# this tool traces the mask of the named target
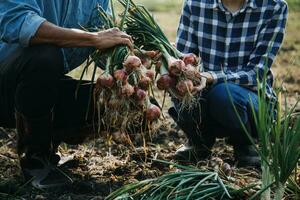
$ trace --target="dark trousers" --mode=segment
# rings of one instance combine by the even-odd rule
[[[258,97],[256,93],[240,86],[230,83],[222,83],[213,86],[203,93],[199,100],[199,104],[191,110],[181,109],[181,105],[179,101],[173,98],[175,108],[179,114],[177,120],[180,125],[184,126],[183,129],[192,141],[194,143],[212,143],[216,137],[229,137],[229,141],[234,145],[244,145],[251,144],[243,129],[240,121],[237,116],[234,106],[239,114],[242,122],[253,137],[257,136],[256,130],[253,118],[252,105],[256,113],[258,110]]]
[[[16,110],[25,116],[33,119],[42,117],[48,115],[53,111],[54,115],[53,128],[57,130],[68,130],[60,134],[71,133],[87,125],[85,118],[88,103],[90,84],[84,84],[80,86],[77,97],[75,99],[75,93],[78,81],[64,75],[64,62],[61,49],[57,47],[49,45],[41,45],[26,48],[14,54],[3,63],[0,64],[0,126],[10,128],[15,127],[15,119],[14,114]]]

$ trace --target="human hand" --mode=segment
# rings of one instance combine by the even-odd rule
[[[131,49],[133,50],[133,44],[131,36],[121,31],[117,28],[114,28],[110,29],[98,32],[93,34],[94,36],[92,40],[93,46],[100,50],[104,50],[115,46],[118,45],[126,45]]]
[[[202,72],[201,75],[201,77],[205,78],[208,85],[209,84],[210,84],[214,82],[214,78],[211,73],[207,72]]]
[[[199,73],[199,77],[201,81],[200,84],[200,85],[194,87],[194,90],[196,93],[201,91],[207,87],[207,85],[212,84],[214,80],[214,79],[211,73],[207,72],[201,72],[203,73]]]

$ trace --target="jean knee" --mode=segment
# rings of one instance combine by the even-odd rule
[[[247,97],[245,95],[244,89],[237,85],[231,84],[222,83],[217,85],[209,92],[207,96],[208,106],[208,112],[211,117],[223,126],[228,128],[239,129],[241,128],[241,120],[245,125],[248,121],[248,111],[247,107],[248,101]]]

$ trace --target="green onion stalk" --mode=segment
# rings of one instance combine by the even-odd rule
[[[259,107],[258,114],[254,114],[254,120],[257,128],[261,146],[259,150],[262,157],[262,173],[263,188],[268,187],[271,183],[274,187],[274,200],[280,200],[283,198],[287,181],[295,169],[300,157],[300,118],[293,123],[292,122],[292,115],[298,102],[294,107],[290,109],[285,104],[285,114],[282,110],[282,94],[280,90],[277,95],[279,99],[275,103],[266,96],[267,81],[267,70],[264,70],[263,81],[257,80],[258,84],[258,103]],[[268,188],[263,194],[262,199],[270,199],[271,188]],[[253,113],[255,113],[253,106],[252,107]]]
[[[270,152],[271,132],[271,127],[273,122],[275,109],[274,104],[269,103],[266,94],[267,81],[266,80],[266,70],[264,70],[263,83],[257,78],[258,86],[258,113],[254,115],[254,119],[256,126],[259,138],[260,143],[260,147],[259,151],[262,158],[261,165],[262,163],[262,188],[266,188],[265,192],[262,193],[262,199],[267,200],[271,199],[271,190],[270,186],[272,185],[273,181],[273,175],[270,170],[271,170],[270,162],[271,156]],[[253,104],[251,99],[252,112],[255,113]]]
[[[135,41],[136,45],[140,46],[144,46],[151,50],[155,49],[159,50],[157,41],[162,44],[165,48],[170,54],[172,56],[176,58],[180,58],[184,55],[176,49],[170,42],[156,21],[153,17],[145,7],[141,5],[137,5],[131,0],[118,0],[125,7],[129,4],[129,13],[126,17],[125,23],[127,27],[126,28],[126,32],[131,35],[132,35]],[[154,44],[150,42],[155,41]]]
[[[262,177],[262,182],[261,191],[252,197],[252,199],[256,199],[259,195],[264,200],[271,200],[269,199],[281,200],[284,196],[286,188],[286,184],[296,167],[300,157],[300,117],[293,117],[293,113],[298,102],[290,110],[285,103],[285,112],[282,111],[282,95],[280,91],[277,92],[278,100],[269,99],[266,94],[267,82],[267,70],[264,70],[263,76],[257,73],[258,97],[258,112],[255,113],[254,104],[251,98],[250,99],[253,116],[258,135],[259,145],[257,151],[261,157]],[[246,134],[252,143],[256,145],[249,131],[245,126],[242,121],[235,106],[233,107]],[[229,92],[231,100],[232,98]]]
[[[141,200],[152,199],[173,199],[190,200],[197,199],[201,200],[212,199],[222,199],[245,198],[244,192],[250,188],[244,189],[235,189],[228,185],[226,185],[216,172],[210,172],[202,171],[196,168],[177,165],[173,163],[169,163],[165,161],[160,161],[167,164],[174,165],[180,169],[180,171],[169,173],[157,178],[153,179],[149,179],[127,185],[126,185],[110,194],[105,200],[113,200],[117,199],[121,200],[130,199],[137,199]]]

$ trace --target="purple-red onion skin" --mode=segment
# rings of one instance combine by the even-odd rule
[[[152,60],[151,60],[147,58],[143,59],[142,60],[142,64],[145,68],[150,69],[151,69],[152,65]]]
[[[185,64],[187,65],[191,65],[196,66],[198,64],[199,60],[197,56],[195,54],[191,53],[189,54],[184,54],[183,58],[182,58]]]
[[[144,90],[148,90],[152,82],[152,81],[149,77],[145,76],[142,76],[138,84],[139,87]]]
[[[120,91],[121,91],[120,95],[124,97],[129,97],[133,95],[134,93],[134,87],[129,84],[124,84],[126,85],[123,85]]]
[[[175,84],[175,81],[170,75],[166,74],[164,75],[163,75],[159,78],[157,82],[157,86],[159,90],[167,90]]]
[[[173,60],[169,62],[169,66],[168,69],[171,75],[176,76],[180,76],[184,70],[185,68],[185,63],[181,60],[177,59],[179,60]]]
[[[134,52],[134,54],[140,58],[144,57],[148,57],[152,59],[154,59],[159,53],[159,51],[153,51],[155,50],[149,51],[144,50],[140,51],[135,49]]]
[[[142,62],[140,58],[136,56],[128,56],[124,62],[123,65],[125,68],[127,72],[131,72],[134,71],[139,68],[142,64]]]
[[[159,51],[145,51],[145,55],[152,59],[153,59],[158,55]]]
[[[147,95],[146,91],[141,89],[137,88],[135,92],[135,97],[136,101],[141,102],[145,100]]]
[[[116,70],[114,73],[114,78],[118,81],[119,81],[123,82],[127,80],[127,76],[128,76],[125,70],[121,69],[122,70]]]
[[[155,105],[152,104],[147,108],[146,113],[146,119],[151,122],[156,120],[160,118],[161,114],[161,112],[160,108]]]
[[[177,91],[179,95],[184,96],[187,94],[191,93],[194,89],[194,86],[192,81],[190,80],[181,80],[183,81],[179,81],[176,86]]]
[[[184,73],[184,74],[186,78],[192,80],[201,78],[200,77],[200,72],[193,66],[189,64],[189,65],[186,66],[186,68],[183,73]]]
[[[100,76],[99,76],[97,80],[97,84],[98,84],[102,87],[112,88],[114,84],[114,80],[112,76],[109,74],[104,74]]]
[[[145,74],[145,76],[149,78],[153,81],[155,77],[155,72],[152,70],[147,70]]]

